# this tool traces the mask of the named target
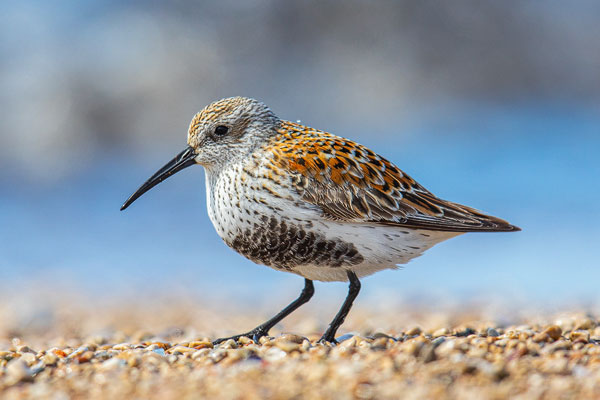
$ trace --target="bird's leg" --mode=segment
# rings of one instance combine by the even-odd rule
[[[248,337],[257,343],[261,337],[266,336],[271,328],[298,308],[310,300],[314,293],[314,286],[312,280],[305,279],[305,285],[299,297],[291,303],[285,308],[272,318],[250,331],[246,333],[225,338],[220,338],[212,342],[215,345],[230,339],[237,340],[241,337]]]
[[[336,343],[335,335],[338,329],[343,323],[352,306],[354,300],[360,292],[361,284],[355,273],[351,271],[346,271],[350,282],[347,296],[341,308],[319,341],[321,343],[325,342]]]

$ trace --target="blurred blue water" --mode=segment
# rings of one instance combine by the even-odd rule
[[[419,115],[400,129],[376,134],[331,130],[362,142],[393,161],[438,196],[478,208],[519,225],[524,231],[511,234],[468,234],[440,244],[399,271],[384,271],[364,280],[364,297],[383,293],[416,298],[437,293],[460,299],[483,295],[526,298],[541,302],[600,300],[597,275],[599,270],[597,251],[600,238],[599,184],[600,114],[568,106],[470,106],[449,112],[440,111],[434,121]],[[124,212],[118,212],[121,204],[143,181],[181,149],[167,147],[142,159],[115,152],[93,159],[84,159],[72,168],[80,172],[50,187],[28,184],[15,172],[0,179],[0,279],[5,285],[17,288],[48,280],[96,294],[109,294],[124,290],[148,294],[182,288],[208,294],[224,294],[232,298],[251,298],[265,292],[298,291],[302,284],[298,277],[257,266],[228,249],[219,239],[206,215],[204,175],[201,167],[189,168],[155,188]],[[345,289],[341,283],[327,286],[340,295]]]

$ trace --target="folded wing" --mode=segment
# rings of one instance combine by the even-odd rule
[[[515,231],[520,229],[501,219],[487,215],[472,208],[438,198],[387,160],[365,147],[349,140],[293,123],[284,121],[278,135],[274,137],[268,149],[273,166],[290,174],[295,188],[305,201],[321,209],[325,217],[335,220],[350,222],[365,222],[429,230],[462,232],[477,231]]]

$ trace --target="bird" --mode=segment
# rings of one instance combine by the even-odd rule
[[[436,244],[467,232],[499,232],[520,231],[519,227],[470,207],[440,199],[388,160],[366,147],[351,140],[279,118],[262,102],[246,97],[230,97],[213,102],[194,116],[189,126],[186,147],[138,188],[121,206],[122,211],[156,185],[185,168],[198,164],[204,167],[208,215],[217,233],[229,247],[255,263],[304,277],[304,286],[299,297],[272,318],[248,332],[214,341],[215,345],[230,339],[237,340],[244,336],[257,342],[285,317],[310,300],[314,293],[313,280],[348,282],[348,293],[340,309],[318,342],[336,344],[336,336],[361,288],[360,279],[381,270],[398,268]]]

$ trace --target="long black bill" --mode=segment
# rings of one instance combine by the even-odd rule
[[[196,155],[193,149],[189,145],[180,153],[154,174],[131,195],[121,207],[120,210],[123,211],[137,199],[149,190],[169,177],[182,170],[196,163],[194,159]]]

